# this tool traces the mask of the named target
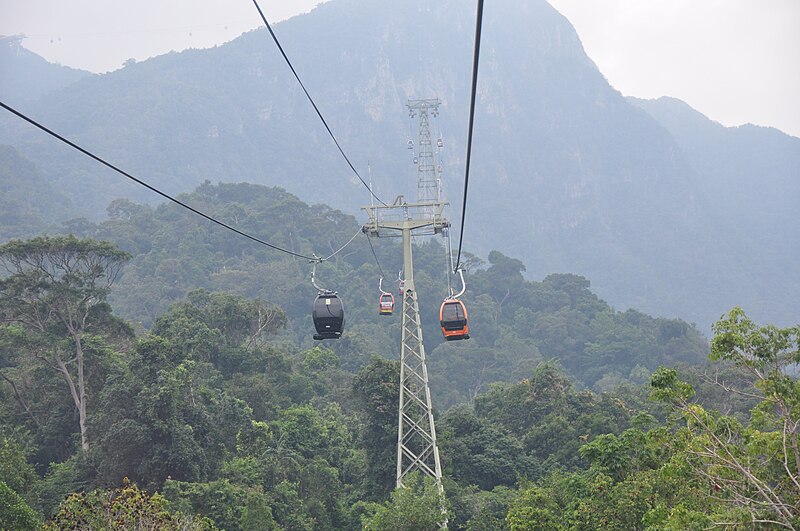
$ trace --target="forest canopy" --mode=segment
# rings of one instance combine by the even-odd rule
[[[135,521],[163,529],[384,529],[408,522],[412,529],[427,529],[446,515],[451,529],[705,528],[716,524],[798,526],[798,383],[791,368],[798,362],[798,328],[759,327],[738,307],[716,323],[711,348],[694,326],[677,319],[654,318],[633,309],[619,313],[591,292],[589,280],[573,274],[553,274],[538,282],[523,279],[524,263],[495,251],[484,260],[468,255],[467,294],[473,339],[449,345],[436,333],[436,308],[445,279],[443,248],[437,241],[419,242],[415,257],[443,466],[446,504],[424,477],[408,482],[408,491],[394,489],[397,434],[399,320],[378,316],[377,266],[366,242],[359,239],[318,272],[348,301],[348,327],[342,340],[320,344],[311,340],[309,266],[230,239],[170,206],[153,208],[117,200],[104,223],[73,221],[67,227],[78,235],[13,240],[0,247],[4,270],[0,284],[0,496],[4,500],[0,526],[18,529],[59,528],[113,520],[135,505]],[[186,199],[303,252],[342,246],[357,228],[354,220],[336,211],[309,207],[281,190],[250,186],[205,184]],[[382,241],[375,248],[378,260],[391,271],[399,248]]]

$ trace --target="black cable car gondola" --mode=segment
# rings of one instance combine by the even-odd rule
[[[466,308],[462,301],[455,299],[446,299],[442,304],[440,310],[440,322],[445,340],[449,341],[466,339],[470,339],[469,332],[468,321]]]
[[[342,301],[335,292],[327,291],[321,291],[317,296],[313,304],[312,316],[317,333],[312,338],[316,340],[333,339],[337,339],[341,337],[344,325],[344,310]]]
[[[341,337],[344,326],[345,315],[342,301],[338,296],[336,292],[318,286],[315,281],[316,266],[322,259],[317,259],[314,263],[311,274],[311,283],[319,291],[312,306],[312,317],[317,334],[313,336],[313,340],[336,339]]]

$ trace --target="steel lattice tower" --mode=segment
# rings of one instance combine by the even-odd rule
[[[417,174],[417,202],[441,201],[441,191],[440,180],[435,161],[430,128],[429,117],[437,117],[440,100],[436,99],[423,99],[419,100],[409,100],[407,105],[410,118],[419,117],[418,129]]]
[[[413,282],[409,286],[407,276],[403,298],[401,365],[400,372],[400,388],[396,479],[398,487],[403,485],[403,480],[409,473],[418,470],[434,479],[440,493],[443,492],[441,467],[438,450],[422,332],[416,291]]]
[[[444,210],[448,203],[441,200],[440,186],[431,139],[429,117],[438,115],[439,100],[410,100],[408,106],[411,117],[419,116],[419,137],[417,199],[416,203],[407,203],[401,195],[390,205],[374,205],[362,208],[368,213],[369,221],[361,229],[370,237],[401,236],[403,241],[404,265],[401,354],[396,481],[397,487],[403,487],[405,478],[411,473],[419,472],[433,479],[443,500],[442,470],[440,461],[417,295],[415,286],[412,250],[412,236],[441,234],[449,229],[450,223],[444,216]],[[439,525],[445,529],[448,523],[444,521]],[[437,146],[442,147],[439,139]]]
[[[400,398],[398,416],[398,437],[396,479],[398,487],[403,486],[403,479],[410,473],[418,471],[434,479],[439,492],[443,494],[442,477],[426,362],[423,338],[413,272],[412,235],[439,234],[450,226],[443,214],[446,203],[439,201],[406,203],[400,195],[393,204],[364,207],[369,216],[369,222],[361,228],[369,236],[402,236],[403,240],[405,278],[403,288],[403,293],[400,384]]]

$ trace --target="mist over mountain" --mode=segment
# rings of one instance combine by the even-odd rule
[[[60,222],[79,210],[73,205],[67,196],[52,186],[52,179],[42,175],[34,163],[24,158],[13,147],[0,145],[0,238],[3,242],[12,237],[21,238],[30,237],[53,228],[58,228]]]
[[[706,327],[734,304],[742,305],[759,321],[797,322],[800,268],[785,266],[797,261],[800,226],[791,206],[797,204],[800,140],[762,127],[723,128],[676,100],[643,101],[626,99],[613,88],[585,53],[573,27],[546,2],[501,0],[486,8],[472,169],[465,229],[465,249],[484,255],[495,248],[526,263],[529,278],[540,279],[553,272],[573,272],[591,279],[594,291],[617,307],[633,307],[659,315],[677,315]],[[3,95],[4,100],[134,174],[172,193],[189,190],[203,181],[250,182],[283,187],[308,202],[321,202],[356,215],[370,197],[342,160],[266,32],[259,29],[218,48],[167,54],[105,75],[81,77],[40,94],[35,101]],[[439,97],[443,105],[433,134],[443,136],[444,193],[452,200],[451,219],[457,224],[462,188],[474,22],[474,7],[452,0],[430,4],[417,0],[399,3],[382,0],[333,0],[306,14],[276,25],[275,30],[303,80],[343,146],[364,177],[369,160],[376,193],[388,202],[401,193],[413,199],[416,172],[406,142],[416,132],[404,106],[408,98]],[[106,205],[117,196],[153,202],[154,196],[52,141],[10,116],[1,116],[0,140],[58,176],[59,185],[88,218],[101,219]]]
[[[0,78],[0,99],[8,102],[25,103],[32,102],[51,92],[58,90],[92,74],[85,71],[51,63],[38,55],[26,49],[22,45],[23,35],[4,36],[0,34],[0,70],[3,74]]]

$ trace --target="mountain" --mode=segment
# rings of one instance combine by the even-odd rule
[[[797,234],[800,229],[800,218],[795,215],[797,202],[800,197],[800,139],[788,135],[776,129],[747,124],[739,127],[726,127],[710,119],[676,98],[663,97],[656,100],[628,98],[630,102],[647,112],[669,131],[692,166],[702,178],[694,183],[703,194],[714,199],[710,204],[714,216],[727,219],[735,225],[738,231],[748,231],[748,227],[753,227],[772,245],[788,243],[781,233],[770,232],[772,228],[784,223],[787,233]],[[789,260],[800,258],[800,247],[788,244],[783,250]],[[729,210],[735,210],[736,216],[726,216]]]
[[[746,191],[768,186],[772,195],[789,201],[797,194],[780,171],[792,171],[800,140],[782,135],[740,136],[735,152],[763,151],[737,178],[747,183],[733,196],[717,193],[715,182],[726,175],[721,156],[709,157],[684,145],[690,130],[701,136],[708,134],[687,121],[683,136],[611,87],[584,51],[573,27],[546,2],[499,0],[486,7],[472,171],[465,222],[465,249],[484,255],[494,249],[523,260],[529,278],[542,278],[553,272],[572,272],[591,278],[598,295],[614,304],[660,315],[679,315],[705,328],[734,304],[743,305],[756,320],[797,322],[796,286],[800,286],[799,268],[787,268],[785,251],[798,242],[797,218],[784,208],[773,209],[766,195],[749,216],[759,224],[746,223],[737,213]],[[350,172],[264,29],[212,49],[171,53],[100,76],[86,77],[25,107],[33,116],[136,175],[174,194],[206,181],[251,182],[283,187],[307,201],[322,202],[356,215],[370,196]],[[369,160],[375,192],[389,203],[398,193],[414,198],[415,168],[405,144],[415,129],[404,108],[407,98],[439,97],[443,103],[433,131],[445,141],[442,157],[445,193],[453,202],[451,217],[458,230],[475,10],[457,1],[332,0],[301,16],[276,25],[274,29],[308,89],[362,176]],[[79,203],[87,207],[86,217],[100,219],[105,205],[116,196],[151,201],[152,195],[63,147],[57,147],[28,126],[1,116],[0,138],[43,167],[57,168],[62,183],[71,181]],[[729,146],[730,136],[721,135],[721,146]]]
[[[68,197],[57,189],[53,189],[51,176],[44,177],[34,163],[20,155],[13,147],[0,145],[0,210],[0,239],[4,241],[12,237],[22,238],[31,237],[39,233],[54,229],[58,230],[60,222],[67,220],[77,210]]]
[[[728,226],[730,253],[739,258],[747,276],[745,281],[752,291],[747,298],[757,301],[765,320],[790,325],[798,321],[797,314],[785,313],[786,306],[780,302],[800,298],[797,269],[786,265],[800,262],[800,219],[797,215],[797,205],[800,200],[800,140],[776,129],[747,124],[739,127],[726,127],[708,118],[678,99],[663,97],[656,100],[628,98],[630,102],[647,112],[669,131],[699,177],[693,184],[699,193],[711,199],[706,204],[714,224]]]
[[[5,36],[0,35],[0,70],[3,74],[0,78],[0,100],[7,102],[32,102],[51,92],[56,91],[92,74],[88,72],[50,63],[38,55],[22,47],[23,35]]]

